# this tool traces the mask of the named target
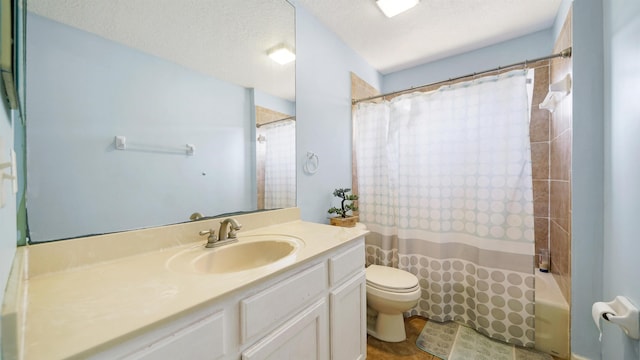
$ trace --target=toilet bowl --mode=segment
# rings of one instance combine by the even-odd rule
[[[376,265],[370,265],[366,270],[366,292],[368,312],[367,331],[370,335],[380,340],[388,342],[398,342],[406,340],[406,334],[404,324],[403,312],[413,308],[417,303],[421,295],[421,290],[416,276],[408,272],[394,268]]]

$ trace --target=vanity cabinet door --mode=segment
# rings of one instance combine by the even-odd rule
[[[366,358],[366,290],[365,273],[363,269],[359,274],[330,292],[330,316],[331,358],[335,360],[354,360]]]
[[[221,316],[217,318],[211,318],[192,325],[173,334],[163,339],[145,349],[127,357],[124,359],[149,360],[199,359],[222,359],[225,354],[223,328],[223,320]]]
[[[295,316],[289,321],[261,340],[242,353],[242,360],[270,360],[293,359],[318,360],[324,360],[329,358],[328,351],[329,346],[327,318],[328,318],[326,300],[322,299]]]
[[[134,360],[206,359],[211,360],[222,359],[226,357],[225,333],[224,329],[225,323],[225,312],[221,310],[215,312],[207,311],[186,316],[169,325],[165,326],[141,335],[109,350],[88,358],[94,360],[111,360],[115,359]]]

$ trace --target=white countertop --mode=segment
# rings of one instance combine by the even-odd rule
[[[264,280],[361,236],[367,232],[356,228],[343,228],[295,220],[239,232],[238,237],[263,234],[286,235],[302,239],[305,245],[298,252],[294,263],[277,270],[254,270],[228,274],[199,274],[173,271],[166,266],[167,260],[182,251],[197,246],[204,246],[206,239],[171,247],[165,247],[128,256],[99,261],[52,272],[42,272],[22,280],[24,312],[23,342],[24,359],[62,359],[82,354],[87,355],[97,351],[99,346],[109,343],[117,343],[146,331],[165,319],[191,311],[201,305],[212,303],[227,294]],[[268,212],[251,215],[256,216],[269,216]],[[242,223],[244,216],[236,216]],[[22,248],[18,251],[30,251]]]

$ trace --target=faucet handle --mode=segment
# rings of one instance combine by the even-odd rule
[[[215,231],[214,229],[210,229],[208,230],[204,230],[199,232],[199,235],[203,236],[208,235],[208,241],[210,242],[215,241],[217,240],[215,236]]]

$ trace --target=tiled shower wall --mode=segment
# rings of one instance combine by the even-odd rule
[[[534,64],[535,74],[530,127],[530,131],[534,208],[535,253],[538,254],[541,249],[549,249],[549,222],[550,224],[549,198],[550,180],[549,182],[550,166],[550,114],[548,110],[539,109],[539,105],[544,99],[548,92],[550,72],[549,65],[549,61],[544,61]]]
[[[572,94],[568,93],[558,105],[551,116],[550,139],[550,218],[549,235],[551,258],[551,270],[566,300],[570,303],[571,271],[571,173],[572,125]],[[572,74],[572,58],[558,58],[551,61],[551,82],[557,82],[568,74]],[[570,10],[554,48],[554,52],[559,52],[572,45],[572,12]]]
[[[563,97],[553,113],[539,109],[538,105],[547,94],[549,84],[559,81],[567,74],[572,74],[572,59],[557,58],[547,62],[536,64],[535,80],[530,128],[533,176],[536,255],[543,248],[551,250],[551,270],[566,300],[570,304],[571,254],[571,158],[572,136],[572,98],[571,93]],[[571,46],[571,11],[570,11],[552,53],[558,53]]]

